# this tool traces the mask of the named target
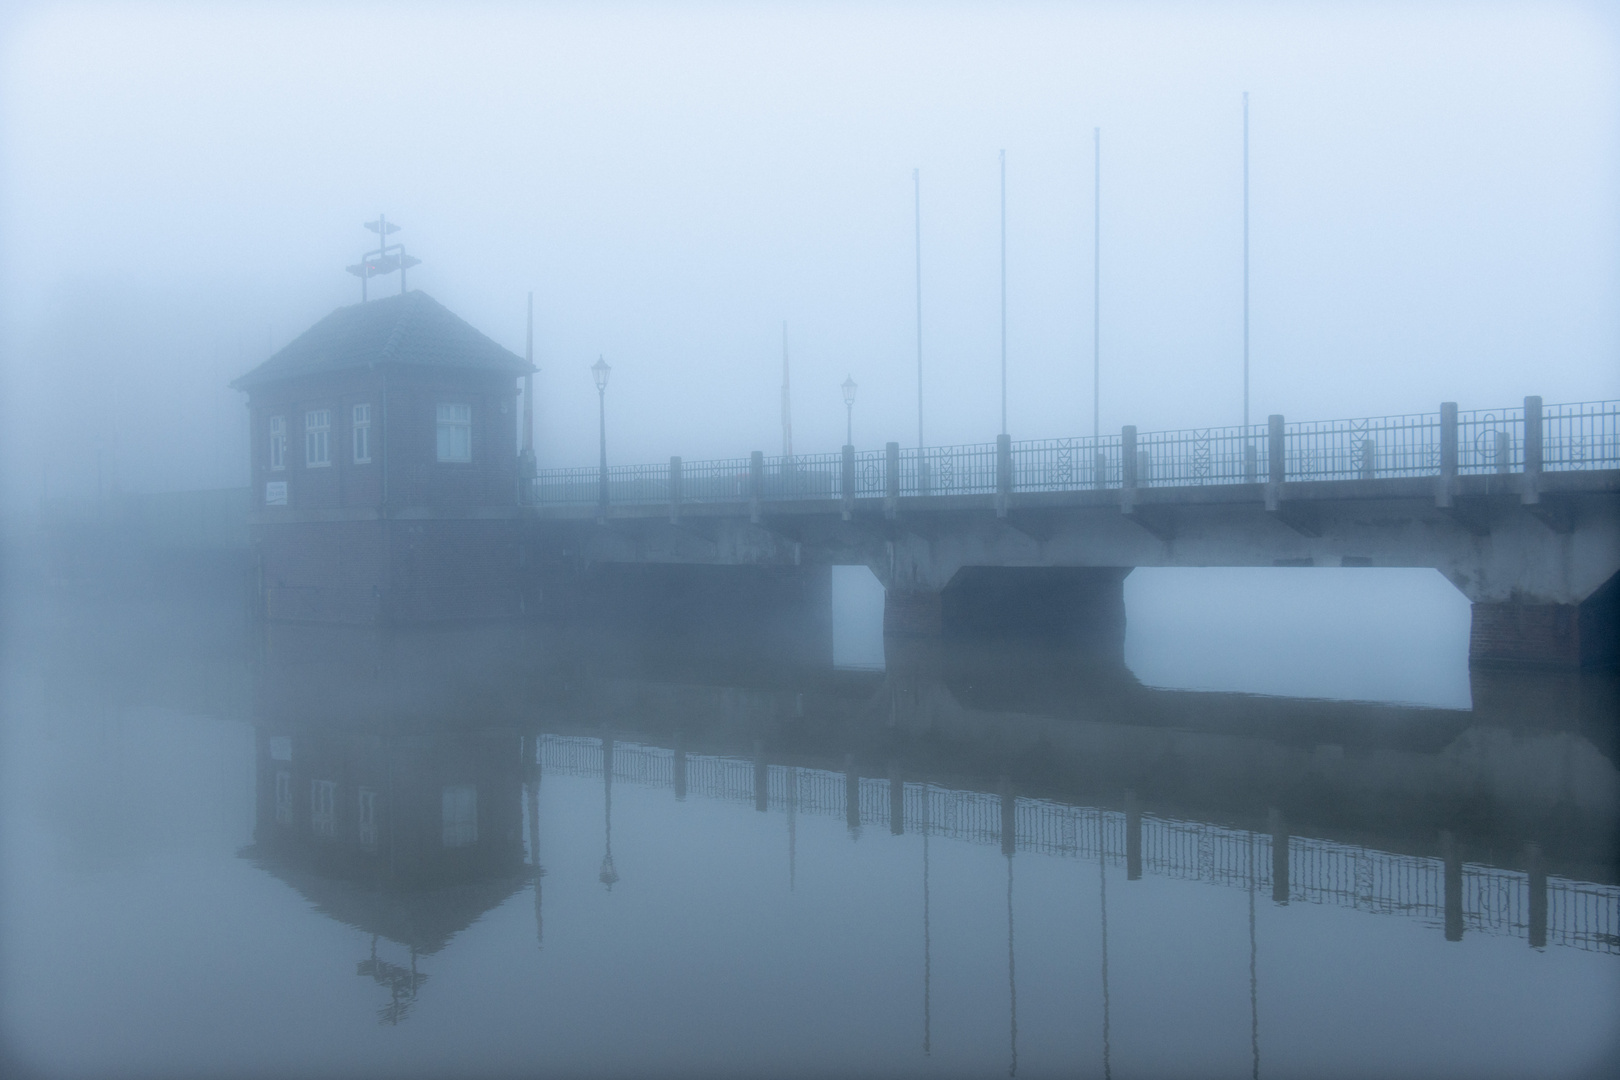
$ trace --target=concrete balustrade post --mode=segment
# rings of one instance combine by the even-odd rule
[[[1122,427],[1121,456],[1121,509],[1129,513],[1134,506],[1137,483],[1137,429],[1133,424]]]
[[[1539,502],[1540,482],[1544,457],[1544,431],[1542,398],[1538,396],[1529,396],[1524,399],[1524,449],[1523,482],[1521,490],[1521,499],[1524,504],[1535,504]]]
[[[889,801],[890,833],[897,836],[904,834],[904,782],[897,764],[891,764],[889,776]]]
[[[859,798],[860,790],[860,778],[852,755],[846,755],[845,768],[846,825],[852,839],[859,839],[862,823]]]
[[[1000,841],[1002,854],[1011,856],[1016,850],[1016,800],[1009,778],[1002,777],[999,784],[1000,806]]]
[[[1127,880],[1140,880],[1143,872],[1142,845],[1142,815],[1138,798],[1134,790],[1127,790],[1125,794],[1126,832],[1126,856]]]
[[[751,451],[750,460],[749,485],[750,521],[757,524],[760,519],[760,506],[764,491],[764,464],[762,451]]]
[[[1290,896],[1289,849],[1289,833],[1285,821],[1278,808],[1271,808],[1268,813],[1268,828],[1271,840],[1272,868],[1272,898],[1274,903],[1281,905],[1288,904]]]
[[[674,739],[672,774],[674,793],[677,801],[684,801],[687,793],[687,758],[684,732],[676,731]]]
[[[1013,469],[1010,434],[1002,433],[997,436],[996,447],[996,512],[998,517],[1005,517],[1013,488]]]
[[[855,501],[856,472],[855,465],[855,451],[853,445],[846,444],[842,449],[841,489],[843,519],[847,521],[852,518]]]
[[[1547,874],[1539,846],[1533,843],[1527,845],[1526,854],[1529,893],[1528,902],[1528,942],[1532,948],[1545,948],[1547,941],[1548,919],[1548,885]]]
[[[885,514],[891,519],[896,516],[900,487],[900,450],[898,442],[890,441],[885,446]]]
[[[672,524],[679,521],[682,498],[682,459],[678,456],[672,456],[669,463],[668,486],[669,510],[669,517]]]
[[[1268,480],[1266,494],[1266,510],[1276,510],[1281,501],[1282,489],[1285,479],[1285,436],[1283,415],[1278,414],[1268,416]]]
[[[1459,459],[1458,444],[1458,411],[1456,402],[1442,402],[1440,410],[1439,453],[1439,475],[1436,492],[1436,507],[1447,508],[1452,506],[1456,487]]]
[[[1444,830],[1440,834],[1440,845],[1443,864],[1443,890],[1444,936],[1447,941],[1461,941],[1464,933],[1464,920],[1462,898],[1462,857],[1454,836],[1450,831]]]

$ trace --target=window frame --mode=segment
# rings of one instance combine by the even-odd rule
[[[331,466],[330,440],[331,430],[331,411],[328,407],[305,410],[304,432],[305,436],[304,461],[305,468],[323,468]],[[314,453],[318,448],[319,454]]]
[[[292,778],[290,769],[279,769],[275,771],[274,792],[274,815],[276,823],[289,826],[293,824],[292,797]]]
[[[378,828],[376,805],[377,801],[377,791],[362,786],[357,793],[357,838],[361,846],[368,851],[375,851],[377,846]]]
[[[286,454],[286,417],[282,415],[269,415],[268,420],[269,450],[268,471],[284,471]]]
[[[435,442],[436,462],[442,464],[470,464],[473,459],[472,445],[473,409],[470,402],[460,401],[436,402],[435,413]],[[447,436],[453,441],[459,432],[465,440],[461,445],[447,444]],[[460,415],[450,412],[447,416],[449,410],[464,410]],[[462,457],[456,454],[457,449],[461,451]]]
[[[357,403],[351,407],[351,446],[354,464],[367,464],[372,462],[370,433],[371,425],[370,403]]]
[[[311,808],[310,829],[316,836],[329,839],[335,839],[337,832],[337,812],[338,800],[337,785],[335,781],[312,778],[310,782]]]

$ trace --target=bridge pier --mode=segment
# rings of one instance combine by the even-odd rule
[[[832,620],[830,567],[609,563],[598,563],[584,574],[570,614],[575,622],[610,635],[616,650],[631,647],[663,651],[672,656],[724,656],[747,661],[825,666],[831,664]]]
[[[1540,603],[1517,599],[1498,602],[1476,602],[1472,604],[1470,643],[1470,663],[1488,665],[1522,665],[1558,668],[1615,667],[1620,649],[1620,575],[1616,575],[1580,603]]]

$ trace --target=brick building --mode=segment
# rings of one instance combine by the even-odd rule
[[[521,613],[516,380],[533,368],[423,293],[414,291],[337,309],[232,385],[250,395],[252,535],[255,544],[263,612],[270,619],[362,623],[503,617]]]

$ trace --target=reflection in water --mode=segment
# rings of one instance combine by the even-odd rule
[[[1030,648],[892,645],[884,671],[669,661],[643,648],[631,663],[534,628],[489,627],[393,634],[272,625],[259,643],[252,684],[253,824],[240,896],[271,905],[264,882],[284,882],[302,901],[247,940],[258,972],[319,965],[327,1071],[443,1072],[451,1065],[422,1048],[443,1043],[461,1073],[509,1072],[545,1059],[561,1072],[656,1073],[676,1059],[708,1072],[794,1060],[803,1072],[908,1072],[922,1060],[953,1074],[1055,1075],[1100,1058],[1102,1074],[1261,1074],[1261,1006],[1265,1004],[1267,1073],[1479,1074],[1501,1059],[1507,1072],[1577,1073],[1609,1046],[1595,1019],[1620,1000],[1620,894],[1612,858],[1618,792],[1610,680],[1476,673],[1472,711],[1148,689],[1115,664]],[[293,1072],[313,1064],[233,1013],[243,1058]],[[365,1014],[429,1041],[374,1043],[346,1006],[356,982],[366,989]],[[1341,960],[1332,992],[1354,1011],[1314,998],[1339,940],[1379,979]],[[1423,998],[1422,1032],[1375,1006]],[[348,947],[359,981],[325,962]],[[1242,1012],[1242,922],[1247,922],[1247,1017]],[[1346,1041],[1343,1013],[1373,1027]]]
[[[1107,880],[1106,876],[1107,858],[1100,843],[1096,850],[1100,895],[1101,961],[1102,989],[1102,1061],[1105,1080],[1111,1080],[1111,1056],[1110,1001],[1108,963]]]

